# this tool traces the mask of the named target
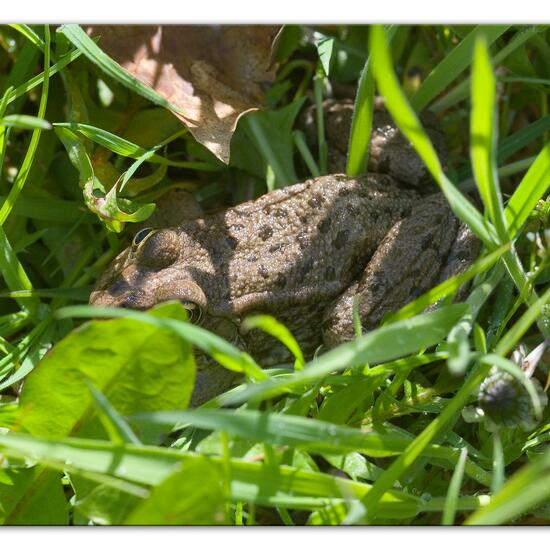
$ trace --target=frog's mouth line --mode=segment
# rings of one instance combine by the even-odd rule
[[[159,283],[158,278],[148,280],[140,276],[131,278],[139,282],[140,286],[134,284],[121,274],[110,284],[95,289],[90,296],[90,304],[98,306],[118,307],[141,310],[145,310],[164,302],[173,301],[178,301],[183,304],[186,309],[198,313],[207,309],[207,299],[200,286],[189,278],[179,276],[175,273],[167,272],[163,278],[164,280]]]

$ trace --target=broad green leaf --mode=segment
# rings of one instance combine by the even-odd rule
[[[70,476],[75,495],[74,509],[75,523],[77,523],[79,514],[85,517],[82,523],[87,523],[91,520],[98,525],[121,525],[125,519],[141,501],[140,497],[105,484],[93,483],[86,479],[82,479],[76,476]],[[148,493],[144,489],[143,493]]]
[[[472,88],[471,99],[472,103],[470,133],[470,152],[473,171],[479,192],[491,220],[494,224],[502,244],[508,241],[507,229],[503,216],[503,209],[499,183],[496,173],[496,163],[495,154],[497,135],[496,125],[497,121],[496,112],[496,83],[487,47],[483,38],[478,38],[475,45],[472,72]]]
[[[20,399],[22,426],[31,433],[38,435],[67,435],[76,432],[95,415],[93,398],[87,386],[88,379],[103,392],[114,408],[123,415],[141,411],[163,410],[186,407],[193,388],[195,370],[191,347],[168,331],[127,319],[119,319],[110,321],[96,321],[85,324],[58,343],[27,378]],[[183,308],[170,303],[151,312],[155,316],[182,316]]]
[[[454,48],[443,59],[432,71],[424,81],[412,99],[412,106],[416,112],[421,112],[430,102],[465,70],[470,65],[472,58],[472,52],[476,40],[480,35],[485,36],[488,46],[497,40],[511,25],[494,25],[492,26],[478,26],[472,31]]]
[[[175,319],[159,318],[148,313],[120,308],[102,308],[90,306],[68,306],[57,311],[55,315],[59,319],[75,317],[102,317],[127,318],[149,324],[161,329],[167,329],[171,331],[184,341],[196,346],[209,355],[223,366],[236,372],[241,372],[256,380],[264,380],[269,376],[256,364],[252,357],[215,334],[192,324]]]
[[[69,521],[68,516],[68,507],[61,482],[61,476],[57,474],[44,476],[44,470],[40,466],[30,468],[4,468],[0,470],[0,524],[5,525],[67,525]]]
[[[74,131],[62,126],[56,126],[55,131],[65,148],[73,166],[78,170],[79,174],[80,185],[83,190],[83,194],[87,207],[103,221],[110,230],[117,232],[122,231],[125,222],[140,222],[148,218],[153,212],[156,206],[152,203],[145,204],[119,197],[117,182],[107,191],[104,185],[95,174],[91,160],[82,141]]]
[[[215,462],[204,456],[201,460],[181,464],[177,470],[166,478],[162,483],[153,489],[149,497],[137,506],[125,521],[125,525],[219,525],[227,523],[225,517],[226,491],[222,466],[219,462]]]
[[[379,90],[384,97],[386,106],[399,128],[410,141],[445,195],[451,208],[457,217],[466,223],[475,234],[490,248],[494,248],[496,239],[494,227],[486,221],[465,196],[460,193],[443,172],[442,167],[436,152],[426,133],[423,129],[416,114],[409,104],[404,93],[400,87],[392,65],[384,31],[380,26],[372,26],[370,33],[371,52],[373,67],[373,71]]]

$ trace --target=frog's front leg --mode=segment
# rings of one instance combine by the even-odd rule
[[[396,223],[387,234],[372,257],[359,279],[330,305],[325,312],[323,322],[323,332],[325,344],[331,347],[354,337],[353,314],[353,300],[357,295],[360,316],[363,328],[369,330],[377,327],[386,313],[395,312],[439,282],[467,269],[477,256],[480,244],[470,230],[456,219],[442,195],[432,195],[413,208],[410,216]]]

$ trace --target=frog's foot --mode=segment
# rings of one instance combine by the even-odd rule
[[[363,329],[370,330],[377,327],[386,313],[395,312],[439,282],[466,269],[475,258],[479,249],[477,241],[468,229],[460,225],[459,221],[455,218],[442,195],[432,195],[413,208],[410,216],[396,223],[386,235],[358,281],[337,298],[325,311],[323,322],[323,334],[325,343],[330,347],[354,338],[353,311],[354,296],[358,296],[358,306]]]

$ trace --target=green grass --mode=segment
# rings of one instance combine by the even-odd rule
[[[457,525],[550,523],[549,460],[550,414],[541,389],[550,378],[547,354],[542,356],[531,378],[518,366],[517,351],[529,352],[549,337],[550,266],[547,255],[550,157],[547,72],[550,30],[547,26],[407,27],[288,27],[281,39],[276,84],[268,91],[266,110],[243,117],[233,138],[230,165],[222,165],[164,108],[178,109],[121,70],[77,24],[52,28],[14,24],[0,27],[0,524],[310,524]],[[180,304],[166,304],[147,312],[86,306],[91,287],[117,253],[129,243],[133,224],[148,219],[159,196],[175,187],[190,190],[209,211],[330,171],[331,153],[322,106],[323,98],[347,89],[356,96],[346,169],[351,176],[365,171],[375,92],[384,96],[386,107],[424,162],[455,213],[484,243],[479,259],[464,273],[445,281],[386,318],[382,326],[363,335],[356,321],[356,340],[306,358],[290,330],[273,317],[259,314],[246,320],[247,329],[262,330],[288,348],[295,362],[264,370],[247,352],[190,322]],[[513,376],[517,400],[531,404],[528,424],[495,428],[480,411],[477,391],[493,366]],[[244,377],[241,384],[196,409],[188,408],[196,372],[194,349]],[[418,115],[425,108],[437,112],[451,152],[443,167]],[[299,112],[312,107],[317,144],[308,143]],[[451,303],[458,289],[468,281],[471,286],[463,303]],[[408,77],[413,67],[423,75],[418,83]]]

